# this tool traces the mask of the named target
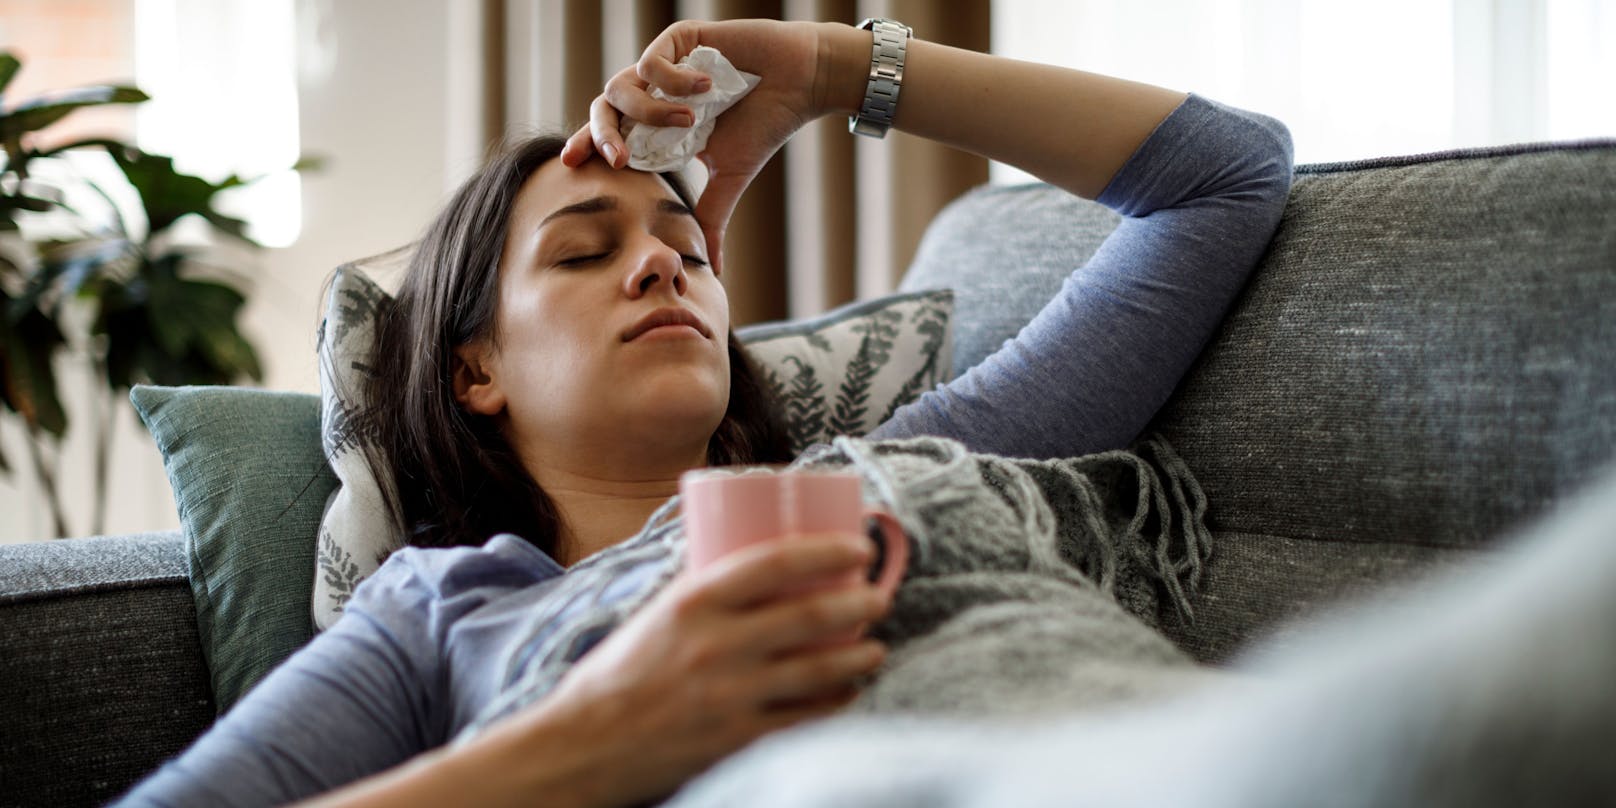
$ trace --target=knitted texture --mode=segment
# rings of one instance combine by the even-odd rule
[[[871,632],[893,648],[887,667],[864,691],[855,710],[1018,714],[1045,708],[1052,699],[1075,709],[1173,689],[1197,670],[1190,659],[1153,629],[1166,611],[1188,617],[1201,568],[1212,547],[1204,524],[1205,502],[1192,475],[1165,443],[1149,439],[1130,451],[1113,451],[1079,458],[1033,461],[972,454],[956,441],[928,437],[876,442],[846,438],[808,450],[791,468],[853,470],[864,478],[866,500],[892,512],[912,541],[911,564],[888,617]],[[461,736],[462,741],[498,718],[549,693],[572,664],[671,581],[683,562],[683,532],[675,498],[656,513],[638,535],[573,567],[559,587],[534,609],[527,636],[507,661],[507,688]],[[638,582],[632,597],[613,597],[625,580]]]

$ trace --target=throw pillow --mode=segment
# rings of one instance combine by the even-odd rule
[[[737,335],[757,359],[766,384],[778,395],[795,452],[839,434],[861,435],[878,425],[900,406],[947,379],[952,363],[950,341],[952,292],[931,289],[852,304],[811,320],[737,328]],[[342,487],[333,493],[319,529],[313,597],[313,622],[322,629],[334,623],[357,584],[374,572],[397,545],[382,504],[381,485],[364,461],[361,449],[368,436],[357,395],[366,374],[365,352],[374,330],[377,307],[387,294],[354,265],[339,269],[332,283],[319,341],[323,446]]]
[[[314,563],[314,537],[327,499],[337,484],[319,449],[318,399],[311,395],[217,387],[136,387],[130,397],[162,454],[182,522],[201,645],[208,666],[217,708],[221,715],[273,667],[312,636],[313,628],[307,606],[313,591],[307,571]]]
[[[862,436],[884,422],[901,406],[948,379],[952,360],[951,320],[953,296],[950,290],[932,290],[901,294],[849,305],[806,321],[763,324],[737,329],[737,334],[759,366],[763,379],[779,402],[795,454],[839,435]]]
[[[330,287],[326,312],[318,333],[318,359],[321,394],[321,444],[327,460],[341,483],[332,493],[318,528],[312,614],[316,627],[322,630],[335,622],[358,583],[373,573],[397,546],[395,526],[385,507],[381,486],[364,458],[364,447],[373,440],[367,430],[360,393],[368,371],[368,355],[380,307],[389,295],[352,264],[338,268]]]

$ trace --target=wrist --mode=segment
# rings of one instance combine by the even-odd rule
[[[587,754],[591,742],[581,738],[569,705],[553,699],[545,699],[491,727],[479,738],[467,746],[449,752],[450,757],[458,756],[458,760],[447,764],[460,769],[460,781],[470,788],[481,788],[498,795],[487,804],[530,804],[534,795],[543,795],[544,805],[578,807],[602,804],[604,796],[594,791],[602,782],[592,774]]]
[[[862,106],[865,91],[869,81],[873,34],[842,23],[825,23],[820,35],[819,46],[819,115],[856,116]]]

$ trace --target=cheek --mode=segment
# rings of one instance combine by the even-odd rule
[[[561,295],[518,294],[501,311],[500,353],[507,380],[507,393],[513,413],[559,412],[575,408],[574,400],[587,397],[581,389],[597,385],[594,375],[600,371],[600,342],[601,318],[568,303]]]
[[[698,286],[693,286],[693,293],[698,296],[698,302],[703,312],[707,314],[709,322],[716,333],[723,334],[728,332],[730,325],[730,312],[726,290],[717,279],[708,277]]]

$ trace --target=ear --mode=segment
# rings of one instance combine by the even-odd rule
[[[483,344],[467,344],[455,348],[456,363],[453,375],[454,396],[457,402],[472,413],[487,416],[497,415],[505,409],[506,401],[504,394],[493,376],[489,348]]]

